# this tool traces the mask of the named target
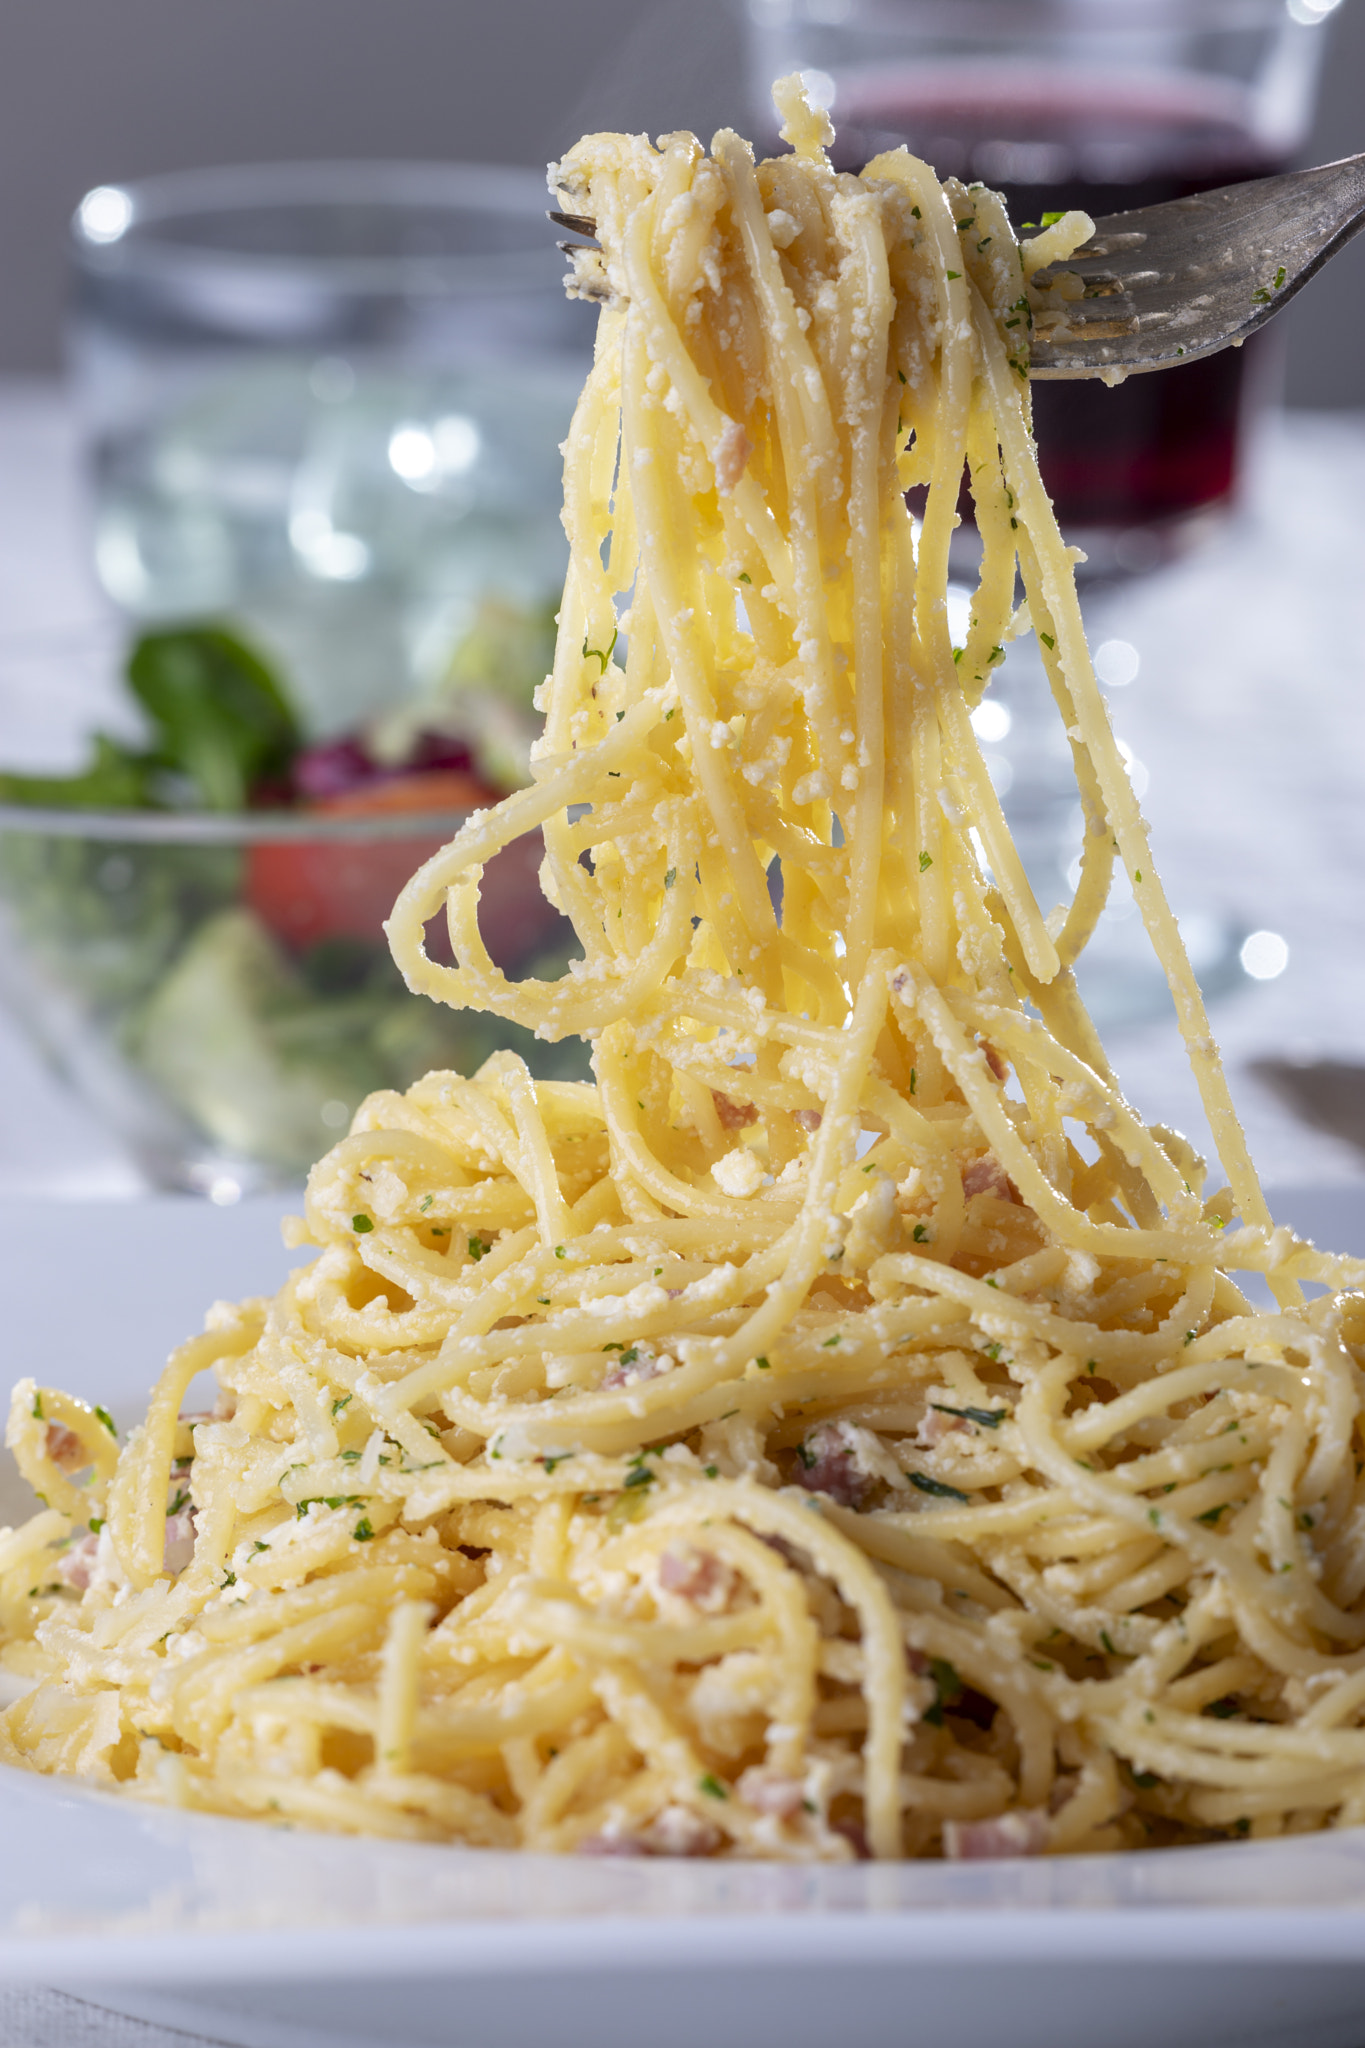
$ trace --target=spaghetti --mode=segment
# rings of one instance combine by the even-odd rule
[[[275,1299],[215,1309],[120,1448],[108,1416],[29,1381],[17,1389],[9,1438],[45,1508],[0,1542],[4,1666],[32,1686],[0,1721],[0,1756],[177,1804],[389,1835],[537,1849],[823,1858],[1096,1850],[1365,1820],[1365,1491],[1361,1479],[1362,1269],[1272,1229],[1085,650],[1072,576],[1029,439],[1029,325],[1065,316],[1068,283],[1037,280],[1089,231],[1072,215],[1020,250],[996,194],[938,180],[902,150],[836,176],[826,127],[791,80],[777,90],[794,153],[758,166],[740,139],[589,137],[554,172],[566,206],[595,220],[601,247],[576,253],[573,289],[601,304],[597,355],[564,452],[569,571],[532,786],[471,822],[402,892],[389,934],[412,988],[593,1044],[595,1085],[535,1082],[512,1054],[370,1099],[311,1177],[299,1238],[321,1248]],[[1164,965],[1229,1184],[1206,1196],[1204,1163],[1124,1102],[1072,976],[1119,859]],[[1014,639],[1035,635],[1070,744],[1088,832],[1074,901],[1041,915],[983,764],[969,716]],[[479,932],[479,873],[500,847],[540,829],[545,894],[573,920],[583,954],[559,982],[509,982]],[[948,549],[965,464],[984,552],[965,645],[948,638]],[[221,1393],[212,1413],[182,1414],[192,1380],[211,1366]],[[1236,1273],[1268,1275],[1278,1306],[1254,1310]],[[455,965],[427,952],[429,920],[445,913]]]

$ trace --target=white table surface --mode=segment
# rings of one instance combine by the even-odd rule
[[[1259,1163],[1286,1219],[1345,1249],[1365,1251],[1365,1156],[1292,1120],[1244,1071],[1258,1054],[1315,1053],[1365,1059],[1365,416],[1291,415],[1266,432],[1243,511],[1199,557],[1090,604],[1092,639],[1125,638],[1142,656],[1137,681],[1112,695],[1117,729],[1151,774],[1144,804],[1171,896],[1284,935],[1290,967],[1275,982],[1243,985],[1212,1013]],[[117,723],[119,633],[87,569],[84,515],[73,423],[56,386],[0,382],[0,760],[13,766],[74,766],[92,714]],[[135,1248],[153,1219],[135,1166],[0,1017],[0,1287],[10,1304],[5,1349],[12,1371],[57,1372],[72,1341],[24,1297],[24,1271],[45,1233],[73,1229],[98,1236],[103,1343],[114,1348],[147,1310]],[[194,1329],[211,1297],[269,1290],[286,1270],[277,1230],[284,1197],[211,1217],[191,1202],[162,1201],[154,1227],[182,1244],[157,1277],[157,1351]],[[190,2037],[114,2015],[62,1991],[0,1986],[0,2048],[170,2048]],[[1172,1036],[1148,1027],[1111,1040],[1119,1073],[1143,1113],[1200,1135],[1203,1119]]]

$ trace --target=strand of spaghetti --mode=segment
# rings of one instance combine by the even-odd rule
[[[1269,1228],[1270,1217],[1212,1040],[1203,1003],[1177,925],[1156,874],[1138,802],[1116,748],[1104,706],[1088,658],[1074,588],[1062,580],[1055,565],[1061,546],[1052,512],[1031,458],[1017,396],[1010,384],[1003,348],[983,307],[977,321],[997,425],[1023,521],[1038,552],[1043,594],[1056,625],[1062,669],[1071,690],[1079,729],[1095,767],[1106,810],[1154,948],[1165,969],[1202,1100],[1240,1212],[1248,1223]],[[1284,1300],[1300,1299],[1297,1288],[1282,1283]]]

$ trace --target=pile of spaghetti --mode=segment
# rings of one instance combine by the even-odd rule
[[[214,1308],[122,1445],[104,1411],[24,1381],[9,1438],[45,1509],[0,1542],[3,1667],[31,1685],[0,1721],[3,1760],[120,1783],[146,1799],[394,1836],[545,1849],[823,1859],[1096,1850],[1365,1820],[1365,1489],[1361,1480],[1362,1270],[1271,1228],[1085,650],[1072,577],[1029,439],[1029,328],[1066,315],[1065,259],[1090,225],[1070,215],[1021,249],[993,192],[940,182],[902,150],[849,177],[829,168],[827,128],[791,81],[777,90],[794,153],[757,166],[739,138],[591,136],[554,170],[562,207],[596,225],[571,283],[601,305],[597,355],[564,454],[571,561],[532,786],[472,821],[402,894],[389,933],[413,989],[592,1043],[596,1084],[537,1083],[511,1054],[371,1100],[312,1176],[298,1238],[321,1248],[275,1299]],[[1125,1103],[1072,977],[1120,860],[1166,971],[1229,1183],[1210,1194],[1193,1148]],[[970,719],[1012,640],[1035,636],[1071,747],[1088,833],[1074,901],[1042,916],[1006,828]],[[558,983],[508,982],[479,935],[479,873],[501,846],[541,829],[545,894],[574,921],[583,955]],[[944,593],[964,465],[985,554],[965,646],[951,645]],[[220,1388],[212,1411],[180,1412],[204,1367]],[[443,912],[456,965],[428,956],[425,927]],[[1237,1273],[1266,1275],[1279,1307],[1252,1308]]]

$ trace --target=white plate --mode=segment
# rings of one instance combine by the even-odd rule
[[[251,2048],[532,2048],[826,2048],[914,2043],[983,2048],[1360,2048],[1365,2041],[1365,1831],[1182,1851],[996,1864],[803,1868],[662,1861],[573,1861],[336,1838],[150,1808],[60,1782],[0,1770],[0,1978],[54,1983],[115,2008]],[[7,1305],[6,1362],[127,1407],[140,1399],[163,1352],[214,1295],[272,1288],[286,1265],[264,1205],[231,1212],[160,1202],[126,1209],[0,1211],[0,1283]],[[1345,1250],[1365,1240],[1365,1202],[1335,1193],[1321,1204],[1300,1193],[1276,1211]],[[69,1246],[83,1244],[82,1293],[72,1296]]]

